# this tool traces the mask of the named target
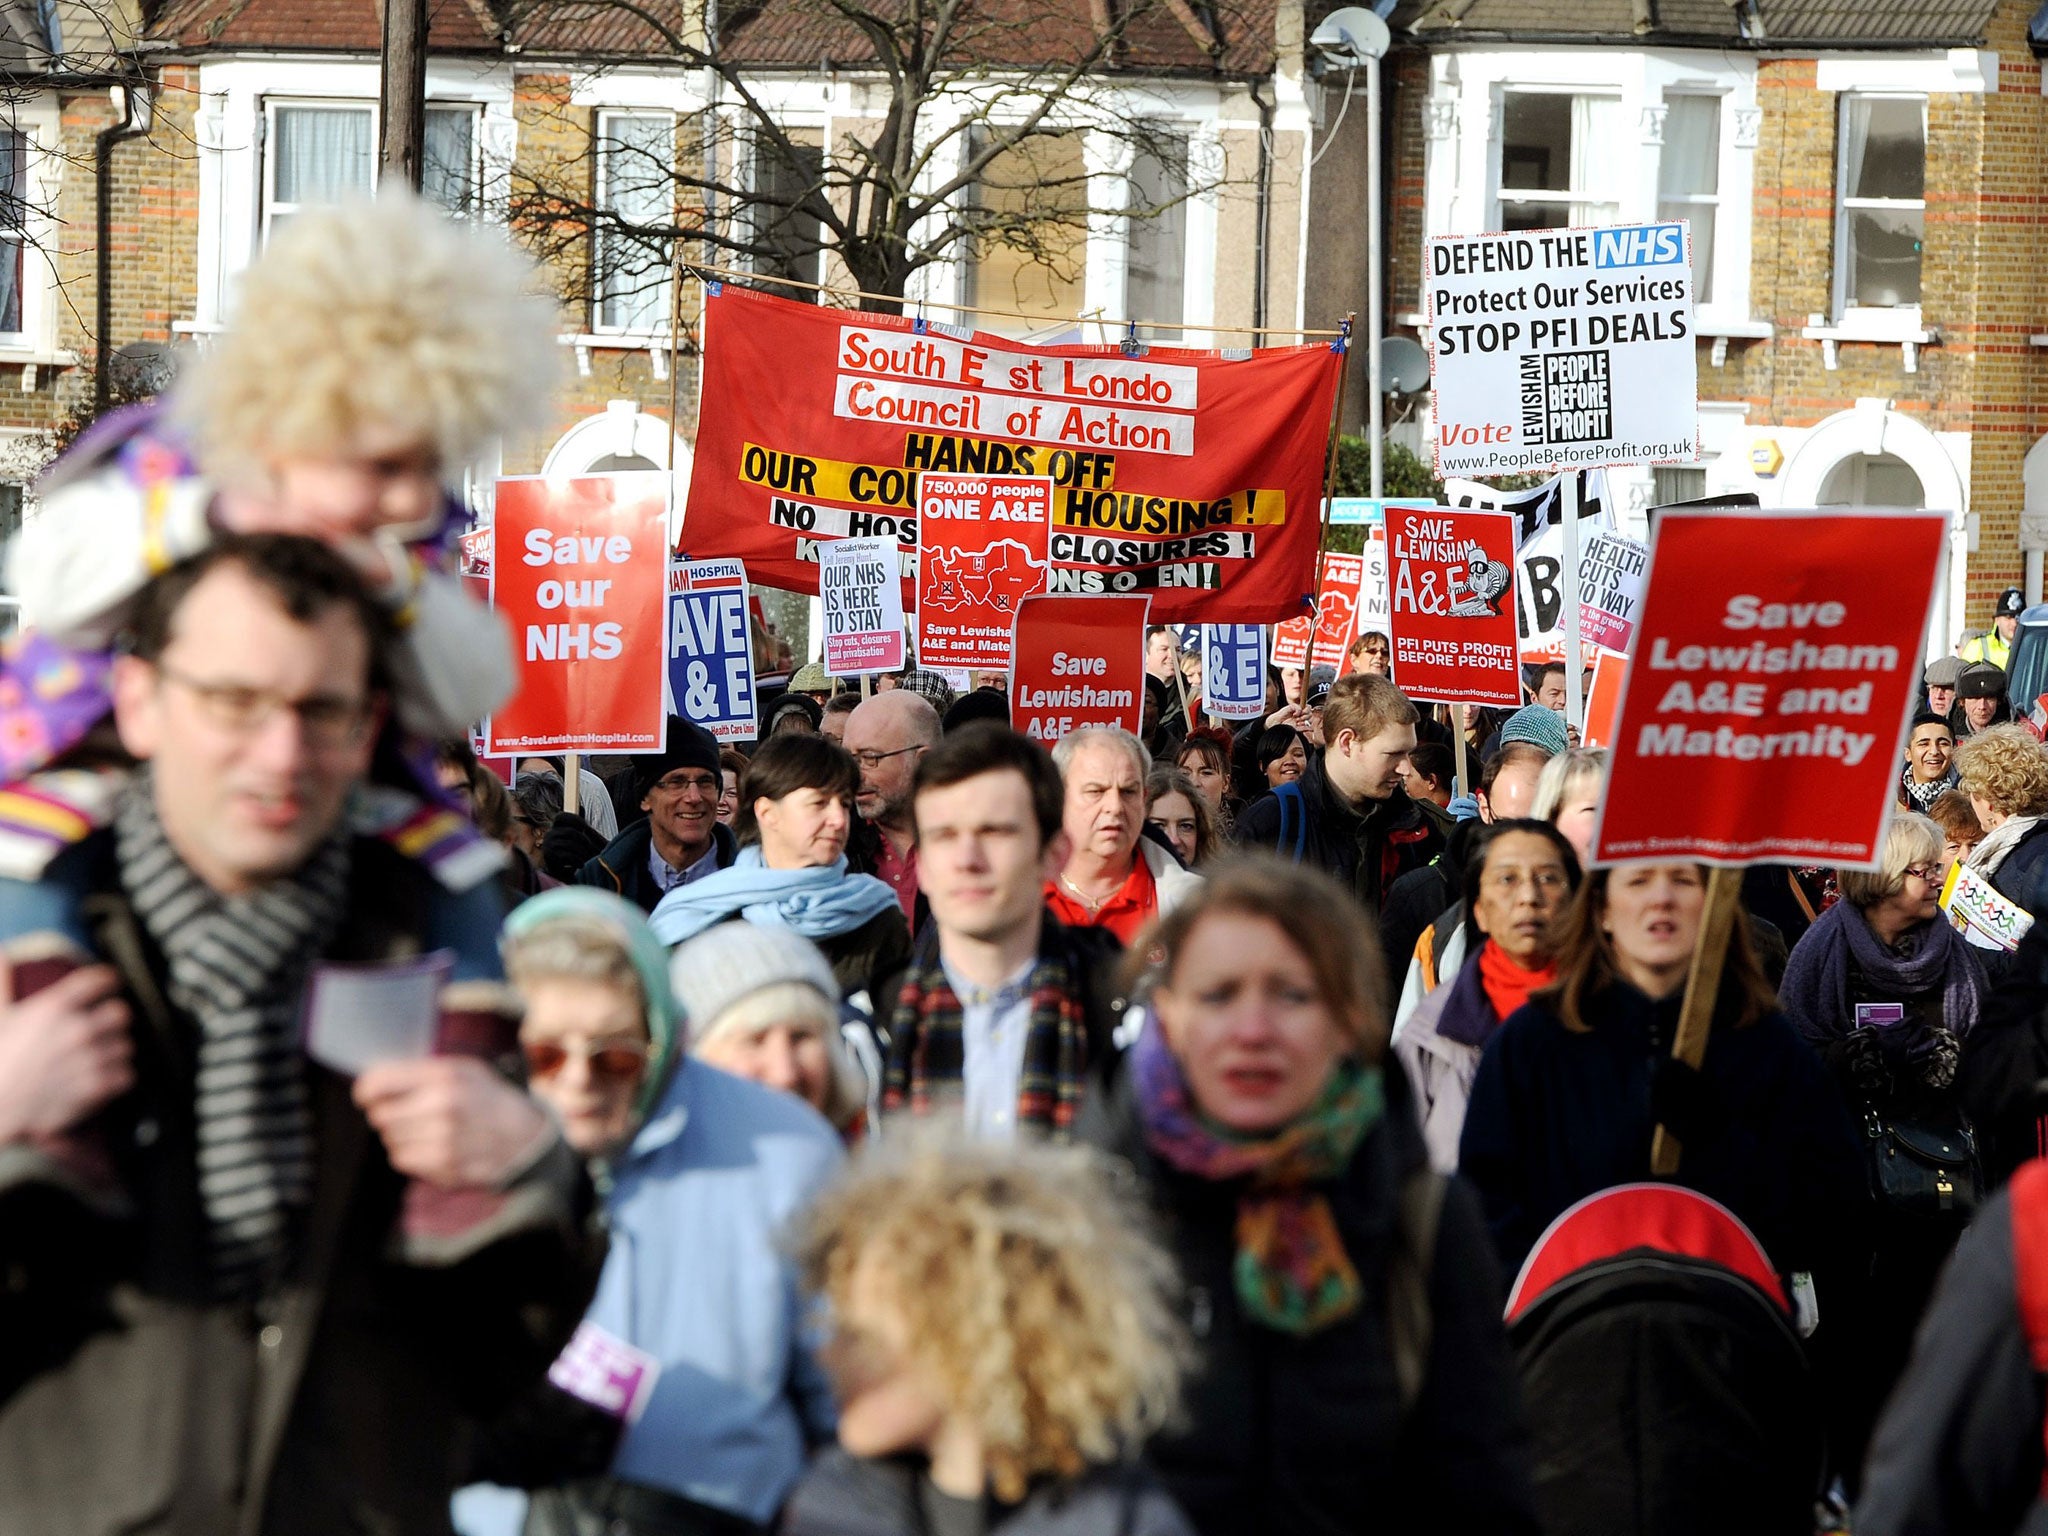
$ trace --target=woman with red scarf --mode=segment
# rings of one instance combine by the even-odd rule
[[[1443,1172],[1455,1172],[1468,1095],[1484,1045],[1503,1021],[1526,1001],[1530,992],[1555,980],[1553,923],[1578,887],[1582,873],[1573,847],[1558,829],[1547,822],[1516,819],[1489,824],[1472,841],[1464,867],[1465,953],[1470,957],[1450,984],[1432,990],[1396,1032],[1392,1046],[1415,1091],[1417,1112],[1433,1165]]]

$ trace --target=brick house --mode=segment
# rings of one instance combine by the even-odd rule
[[[59,57],[47,87],[22,94],[14,118],[39,239],[27,252],[18,338],[0,331],[0,435],[24,439],[24,456],[89,393],[96,347],[201,345],[230,315],[235,276],[300,205],[372,186],[376,164],[378,0],[120,0],[137,8],[94,74]],[[1219,167],[1214,186],[1166,183],[1151,190],[1172,208],[1156,219],[1090,217],[1064,278],[1035,278],[998,252],[927,268],[910,294],[935,306],[974,300],[1046,316],[994,325],[1029,334],[1091,315],[1089,335],[1118,336],[1125,318],[1184,323],[1196,344],[1233,344],[1227,326],[1323,324],[1326,315],[1303,320],[1303,165],[1312,128],[1300,58],[1301,10],[1294,0],[1252,0],[1224,21],[1215,7],[1169,4],[1134,37],[1113,83],[1185,146],[1186,163]],[[513,22],[499,0],[431,0],[427,191],[456,209],[496,220],[550,176],[580,178],[594,200],[650,195],[622,185],[613,163],[657,144],[687,149],[692,118],[708,110],[700,74],[675,64],[655,31],[603,6],[527,8],[537,20]],[[696,391],[690,344],[696,283],[674,305],[662,270],[634,285],[611,283],[593,241],[553,248],[572,383],[555,431],[542,441],[508,444],[490,472],[688,460]],[[753,83],[794,135],[821,147],[863,129],[887,103],[844,42],[784,21],[773,7],[740,10],[722,45],[745,56]],[[108,164],[107,325],[99,326],[94,143]],[[1072,145],[1095,191],[1122,184],[1084,133]],[[839,283],[845,274],[813,255],[798,275]],[[46,12],[50,0],[0,0],[0,11]],[[699,11],[678,3],[659,15],[684,28]],[[684,347],[671,347],[671,307],[682,313]]]
[[[2048,229],[2048,99],[2028,28],[2035,5],[2004,0],[1741,0],[1408,0],[1393,14],[1398,50],[1391,62],[1389,308],[1396,327],[1420,328],[1420,242],[1424,233],[1691,218],[1695,237],[1703,465],[1620,475],[1630,507],[1721,490],[1753,490],[1769,505],[1918,504],[1957,513],[1933,644],[1942,650],[1966,624],[1981,630],[1999,589],[2021,583],[2040,601],[2048,512],[2048,298],[2039,252]]]

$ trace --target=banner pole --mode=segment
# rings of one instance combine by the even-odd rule
[[[1342,324],[1340,335],[1344,344],[1345,364],[1340,371],[1330,431],[1312,603],[1315,609],[1319,609],[1330,526],[1331,506],[1338,463],[1350,339],[1356,316],[1356,312],[1348,312]],[[1309,667],[1313,667],[1314,633],[1311,629]]]
[[[1562,525],[1562,597],[1565,623],[1564,630],[1566,699],[1566,718],[1569,725],[1584,734],[1583,664],[1582,645],[1583,624],[1580,602],[1579,559],[1580,475],[1585,472],[1571,469],[1561,477],[1559,490]]]
[[[1674,1058],[1697,1070],[1707,1050],[1713,1014],[1744,878],[1742,869],[1716,866],[1710,871],[1698,942],[1692,960],[1671,1053]],[[1652,1149],[1652,1174],[1668,1178],[1677,1172],[1682,1145],[1669,1128],[1661,1123],[1655,1127]]]
[[[581,754],[576,752],[565,753],[564,768],[564,809],[567,813],[580,815],[580,782]]]
[[[1456,793],[1461,794],[1470,794],[1468,763],[1467,722],[1469,706],[1455,704],[1452,708],[1452,717],[1454,744]]]

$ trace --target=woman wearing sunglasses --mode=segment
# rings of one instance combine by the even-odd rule
[[[616,1450],[600,1474],[572,1477],[535,1490],[527,1532],[611,1531],[626,1536],[766,1530],[801,1472],[810,1449],[832,1439],[834,1418],[830,1393],[803,1332],[797,1277],[777,1238],[841,1164],[840,1142],[828,1124],[800,1099],[730,1075],[683,1054],[685,1019],[671,992],[666,954],[637,907],[608,891],[565,887],[530,900],[511,914],[502,938],[507,974],[526,1002],[521,1038],[533,1092],[555,1111],[571,1146],[598,1165],[611,1233],[610,1252],[582,1329],[552,1376],[557,1385],[620,1422]],[[562,1445],[501,1445],[488,1469],[502,1481],[526,1467],[537,1482],[563,1463]],[[545,1436],[549,1425],[588,1424],[559,1403],[556,1411],[518,1415],[527,1436]]]

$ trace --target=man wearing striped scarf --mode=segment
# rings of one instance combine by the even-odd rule
[[[589,1187],[549,1118],[476,1054],[374,1064],[352,1080],[314,1064],[300,1043],[307,978],[322,961],[379,963],[450,946],[470,994],[443,994],[440,1043],[489,1032],[497,899],[492,877],[455,890],[352,819],[382,721],[379,650],[389,626],[349,566],[320,543],[281,536],[229,537],[160,578],[142,595],[112,681],[121,742],[141,761],[107,826],[58,856],[44,878],[73,888],[100,957],[0,1012],[0,1402],[0,1532],[150,1529],[241,1533],[443,1528],[464,1414],[539,1378],[582,1311],[596,1258],[583,1221]],[[38,1154],[61,1146],[58,1169],[105,1168],[94,1199],[66,1201],[63,1178],[35,1179]]]
[[[1117,1055],[1116,1031],[1125,1005],[1111,978],[1122,947],[1106,929],[1064,927],[1045,905],[1044,886],[1065,864],[1072,844],[1063,829],[1064,791],[1051,757],[1027,737],[989,722],[976,722],[946,736],[919,762],[912,794],[919,877],[931,914],[892,1014],[883,1113],[957,1113],[973,1135],[1005,1141],[1025,1132],[1066,1139],[1087,1094],[1106,1085]]]

